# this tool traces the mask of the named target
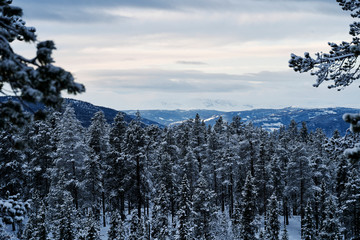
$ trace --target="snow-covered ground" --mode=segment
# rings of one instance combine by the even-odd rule
[[[288,234],[289,240],[300,240],[301,238],[301,233],[300,216],[294,216],[290,218],[289,219],[289,224],[287,227]],[[107,233],[109,229],[109,225],[108,223],[106,228],[102,227],[100,231],[100,236],[102,240],[108,240]],[[280,222],[283,224],[283,216],[279,217]],[[282,233],[282,229],[280,233],[281,235]]]
[[[300,240],[301,238],[301,227],[300,216],[295,216],[289,219],[289,225],[287,227],[288,234],[289,236],[289,240]]]

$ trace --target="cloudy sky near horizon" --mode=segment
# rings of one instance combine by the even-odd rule
[[[306,51],[313,53],[319,51],[328,51],[327,42],[338,42],[351,39],[348,33],[349,25],[353,20],[348,13],[342,11],[335,0],[100,0],[14,0],[13,4],[22,7],[27,25],[36,27],[39,40],[54,40],[57,47],[54,56],[56,64],[73,73],[77,81],[85,84],[87,92],[75,98],[96,104],[121,110],[134,109],[211,109],[230,111],[257,108],[279,108],[291,106],[304,107],[324,107],[335,106],[358,107],[359,89],[356,83],[343,91],[328,90],[326,85],[316,88],[311,86],[316,80],[308,74],[297,74],[287,67],[290,53],[301,54]],[[34,55],[34,47],[16,43],[13,48],[30,56]]]

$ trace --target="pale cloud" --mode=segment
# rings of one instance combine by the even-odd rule
[[[60,1],[50,0],[15,0],[14,4],[24,7],[25,19],[37,28],[40,40],[53,39],[58,47],[54,57],[57,64],[72,72],[78,81],[86,84],[87,93],[76,97],[94,103],[119,109],[182,108],[214,108],[230,110],[237,110],[245,106],[270,107],[295,105],[304,106],[334,105],[351,105],[351,98],[356,96],[352,90],[346,92],[350,97],[345,98],[343,93],[336,94],[324,88],[315,89],[311,86],[315,79],[306,74],[300,75],[288,70],[288,60],[291,53],[301,54],[307,52],[328,51],[327,41],[337,41],[348,40],[348,24],[353,21],[347,13],[341,10],[335,0],[243,0],[239,1],[227,0],[120,0],[64,0]],[[23,51],[30,56],[34,55],[20,44],[15,44],[15,49]]]

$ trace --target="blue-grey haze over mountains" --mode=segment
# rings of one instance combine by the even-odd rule
[[[308,74],[298,74],[288,68],[288,61],[292,52],[299,55],[306,51],[311,53],[328,50],[327,42],[339,42],[352,39],[348,33],[349,25],[353,20],[348,13],[342,11],[335,0],[242,0],[238,1],[224,0],[106,0],[102,1],[88,0],[57,1],[53,0],[14,0],[14,4],[22,7],[24,11],[24,18],[29,26],[36,26],[39,40],[53,39],[58,47],[54,57],[58,65],[72,72],[78,81],[86,84],[87,92],[76,98],[100,105],[120,110],[129,109],[215,109],[227,111],[255,108],[279,108],[291,106],[304,107],[358,107],[359,91],[357,82],[343,91],[328,90],[326,83],[318,89],[311,86],[316,80]],[[23,44],[15,43],[14,48],[26,55],[33,56],[33,48]]]

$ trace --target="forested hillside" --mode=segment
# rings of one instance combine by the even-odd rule
[[[96,112],[89,128],[84,128],[76,118],[73,108],[67,107],[63,113],[54,112],[44,121],[34,121],[19,132],[11,134],[5,130],[1,130],[0,145],[0,203],[2,231],[1,238],[12,235],[22,239],[99,239],[99,229],[105,225],[109,226],[108,239],[280,239],[287,239],[286,225],[293,216],[301,216],[301,231],[304,239],[337,239],[340,235],[347,238],[359,237],[360,229],[359,193],[360,189],[359,166],[344,157],[343,151],[359,141],[359,137],[352,134],[342,137],[336,131],[330,139],[320,129],[310,133],[305,124],[292,121],[289,125],[271,133],[243,122],[240,117],[235,117],[229,124],[219,118],[213,126],[206,126],[199,115],[173,127],[162,129],[154,125],[144,127],[140,123],[140,115],[127,125],[121,112],[117,114],[112,125],[107,125],[103,112]],[[285,225],[285,231],[279,230]]]

